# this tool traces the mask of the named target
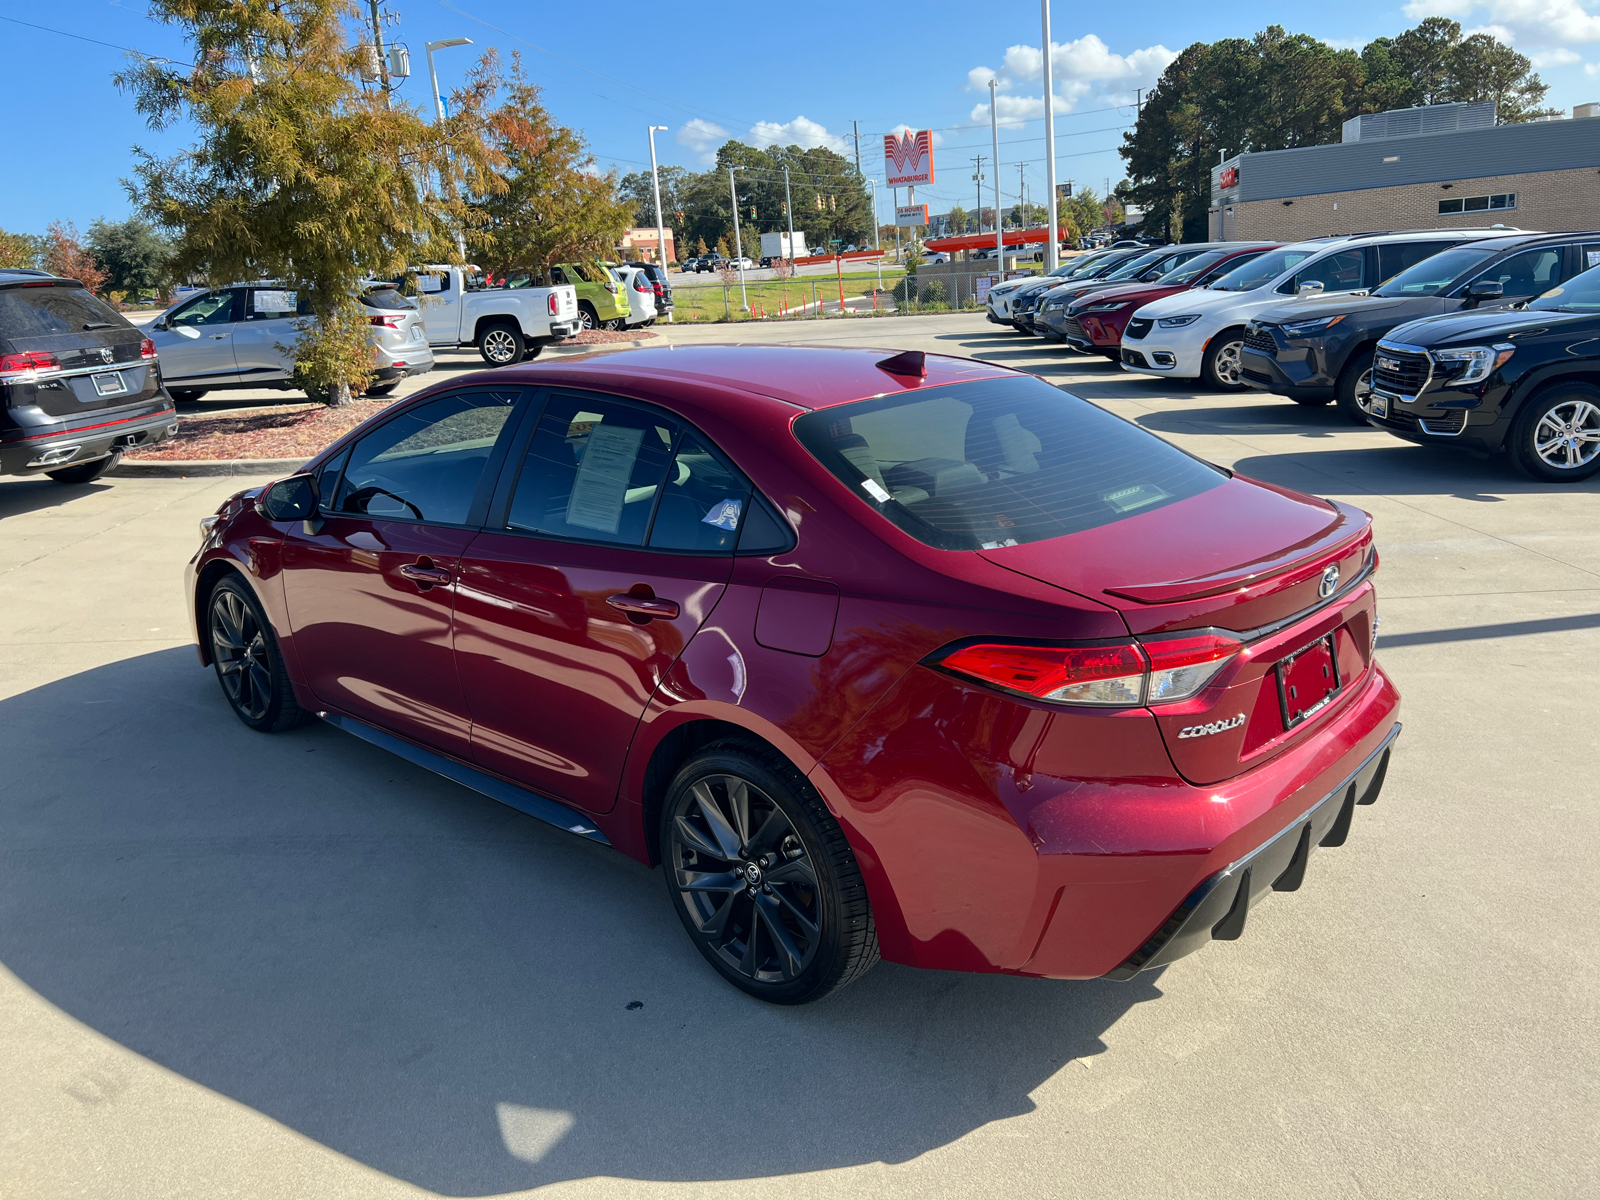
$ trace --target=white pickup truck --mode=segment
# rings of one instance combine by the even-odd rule
[[[545,345],[569,338],[579,327],[579,312],[575,290],[571,285],[509,289],[484,287],[478,268],[439,264],[415,268],[416,298],[422,313],[429,345],[436,348],[475,345],[486,363],[495,367],[512,365],[537,356]]]

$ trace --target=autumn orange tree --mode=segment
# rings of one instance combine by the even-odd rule
[[[214,284],[267,275],[302,293],[316,319],[305,321],[295,348],[297,382],[329,403],[344,403],[369,380],[373,361],[356,292],[362,278],[396,275],[419,261],[460,261],[456,238],[475,233],[484,218],[464,197],[499,193],[504,159],[481,131],[482,113],[469,103],[441,124],[429,124],[417,110],[361,83],[362,49],[352,36],[358,14],[351,0],[151,0],[151,16],[184,29],[194,53],[193,66],[143,58],[117,77],[151,127],[160,131],[186,118],[197,130],[196,144],[168,159],[137,149],[132,198],[173,240],[173,272],[203,274]]]

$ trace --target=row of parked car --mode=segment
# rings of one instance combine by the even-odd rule
[[[988,319],[1067,344],[1081,353],[1103,355],[1130,372],[1192,380],[1221,391],[1269,391],[1308,406],[1336,405],[1352,419],[1420,444],[1448,443],[1507,454],[1528,476],[1548,481],[1578,481],[1600,470],[1600,251],[1600,231],[1545,233],[1499,228],[1401,231],[1321,238],[1298,243],[1234,242],[1114,249],[1081,256],[1046,276],[1008,281],[990,290]]]
[[[165,440],[178,430],[174,402],[190,402],[216,390],[293,387],[295,343],[310,306],[294,291],[270,280],[192,291],[140,328],[77,282],[30,270],[0,271],[0,474],[44,474],[63,482],[88,482],[113,467],[124,450]],[[520,363],[583,329],[643,328],[673,311],[665,270],[650,263],[577,263],[502,280],[492,287],[477,268],[437,264],[419,268],[398,280],[370,281],[357,292],[377,366],[367,396],[388,396],[403,379],[433,370],[435,349],[475,346],[486,363],[497,368]]]

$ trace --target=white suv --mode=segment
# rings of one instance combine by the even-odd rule
[[[1136,311],[1127,323],[1120,345],[1123,370],[1201,381],[1218,390],[1241,391],[1240,362],[1246,324],[1257,313],[1296,295],[1346,293],[1363,294],[1391,276],[1442,250],[1463,242],[1527,232],[1505,229],[1436,230],[1323,238],[1287,246],[1266,253],[1202,288],[1188,290],[1154,301]]]

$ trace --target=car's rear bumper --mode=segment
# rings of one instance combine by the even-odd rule
[[[98,420],[86,420],[69,427],[29,427],[0,434],[0,475],[38,474],[104,458],[113,453],[138,446],[148,446],[165,440],[177,431],[179,417],[169,403],[155,411],[123,416],[108,413]]]

